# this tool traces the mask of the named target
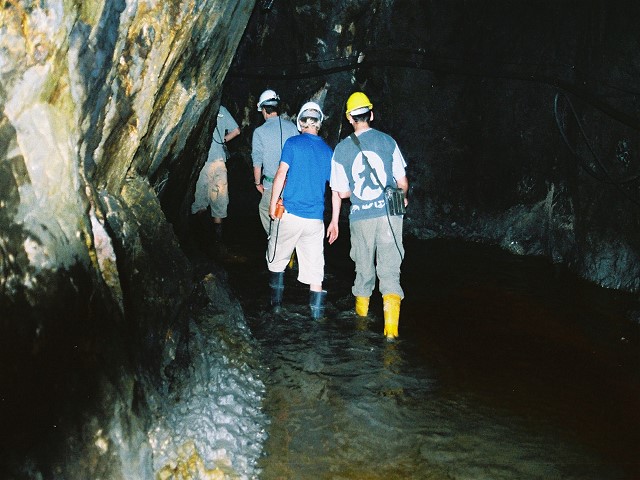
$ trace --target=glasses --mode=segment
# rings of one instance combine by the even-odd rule
[[[321,118],[321,113],[316,110],[306,110],[301,114],[301,119],[313,119],[317,120]]]

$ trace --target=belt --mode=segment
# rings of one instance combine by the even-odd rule
[[[270,177],[265,175],[264,174],[263,179],[269,182],[273,183],[274,177]]]

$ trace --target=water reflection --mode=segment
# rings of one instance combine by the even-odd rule
[[[407,260],[402,272],[406,297],[401,310],[400,340],[391,344],[384,339],[381,298],[372,297],[369,318],[355,318],[350,290],[354,270],[347,253],[348,238],[327,253],[327,317],[318,323],[309,319],[307,288],[295,281],[295,272],[286,272],[283,312],[275,317],[266,309],[268,291],[262,237],[230,222],[227,233],[228,253],[224,260],[233,290],[240,299],[251,331],[261,346],[262,361],[267,369],[265,409],[272,421],[261,464],[263,479],[378,479],[403,478],[430,479],[631,479],[640,477],[638,462],[640,389],[637,331],[626,321],[626,310],[636,307],[630,297],[593,288],[541,260],[511,256],[499,250],[453,242],[407,242]]]

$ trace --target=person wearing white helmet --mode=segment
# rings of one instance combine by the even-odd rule
[[[270,272],[271,304],[276,312],[280,307],[284,288],[284,271],[295,248],[298,258],[298,281],[310,285],[309,304],[312,318],[319,319],[323,316],[326,291],[321,288],[324,277],[324,215],[325,193],[330,174],[332,150],[318,134],[325,116],[316,102],[306,102],[300,110],[296,122],[301,134],[288,139],[284,144],[279,166],[274,179],[269,209],[269,213],[273,223],[266,256],[268,268]],[[277,210],[278,201],[281,197],[285,211],[280,215]]]
[[[379,289],[383,298],[384,320],[384,336],[391,341],[398,336],[400,303],[404,295],[400,282],[400,269],[404,254],[402,240],[403,208],[393,208],[384,192],[399,189],[405,194],[397,203],[407,205],[408,182],[405,170],[406,163],[395,140],[388,135],[369,127],[374,116],[372,103],[363,92],[356,92],[348,98],[345,115],[355,131],[350,136],[339,142],[334,151],[330,184],[332,191],[332,218],[327,230],[329,242],[333,243],[339,234],[338,224],[342,199],[350,197],[351,205],[349,218],[351,245],[351,257],[355,263],[356,276],[352,290],[355,300],[355,311],[358,316],[368,315],[369,300],[376,283],[376,275],[379,280]]]
[[[259,217],[266,234],[268,235],[270,226],[269,205],[273,181],[280,159],[283,146],[287,139],[299,133],[292,121],[282,119],[280,115],[280,98],[274,90],[267,89],[260,96],[257,104],[257,108],[265,122],[255,130],[252,139],[252,158],[254,177],[254,183],[257,190],[262,196],[258,207]]]
[[[221,105],[217,115],[217,119],[206,161],[197,180],[194,201],[191,206],[192,215],[206,211],[208,207],[214,223],[214,241],[222,241],[222,220],[227,217],[227,210],[229,199],[226,162],[228,158],[228,152],[226,143],[240,134],[239,126],[226,108]]]

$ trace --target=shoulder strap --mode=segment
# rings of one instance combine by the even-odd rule
[[[380,186],[380,187],[384,189],[385,188],[384,186],[378,177],[376,172],[375,169],[373,169],[368,160],[362,149],[361,144],[356,134],[354,133],[353,133],[349,136],[359,149],[362,155],[363,159],[367,166],[372,172],[374,176],[374,177]]]
[[[356,134],[354,133],[350,134],[350,136],[352,140],[360,150],[362,153],[362,150],[360,142]]]

